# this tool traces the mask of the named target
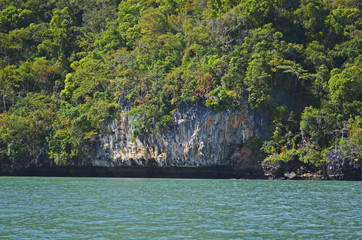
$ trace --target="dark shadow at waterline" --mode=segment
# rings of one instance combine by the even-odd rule
[[[189,178],[212,179],[226,179],[235,177],[231,168],[232,167],[157,167],[105,167],[83,166],[56,166],[54,167],[33,167],[17,169],[10,169],[7,171],[2,171],[1,175],[6,176],[33,176],[56,177],[115,177],[138,178]]]

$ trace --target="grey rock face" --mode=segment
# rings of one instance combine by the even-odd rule
[[[329,160],[326,169],[327,174],[330,179],[337,180],[361,180],[362,178],[361,173],[361,163],[348,158],[343,156],[342,154],[335,150],[330,150],[327,154],[327,156]]]
[[[97,149],[97,156],[92,163],[95,166],[161,166],[185,167],[212,166],[230,166],[230,158],[234,151],[247,139],[254,136],[260,136],[266,134],[265,116],[247,108],[240,110],[229,110],[221,112],[216,112],[208,108],[201,104],[195,104],[190,106],[184,105],[179,107],[174,115],[175,125],[168,129],[160,129],[160,134],[153,134],[151,133],[136,139],[132,138],[134,131],[134,126],[132,125],[133,117],[126,114],[127,110],[123,110],[118,119],[110,122],[103,133],[100,138],[100,144]]]

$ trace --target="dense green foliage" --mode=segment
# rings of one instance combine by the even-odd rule
[[[103,120],[113,116],[121,104],[132,104],[131,114],[137,116],[136,133],[141,135],[154,129],[166,128],[173,124],[173,112],[181,102],[201,101],[218,111],[228,108],[238,108],[246,98],[251,107],[262,109],[271,116],[273,122],[270,136],[263,144],[262,149],[271,161],[298,159],[303,162],[321,165],[325,160],[325,153],[330,149],[335,149],[356,160],[361,160],[362,132],[362,28],[362,3],[357,0],[218,0],[97,0],[93,1],[81,0],[48,1],[40,0],[0,0],[0,96],[2,101],[0,111],[0,160],[22,165],[38,164],[43,159],[52,158],[56,164],[79,164],[92,154]],[[302,106],[291,109],[272,99],[279,92],[291,93],[303,102]]]

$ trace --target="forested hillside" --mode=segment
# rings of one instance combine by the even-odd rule
[[[260,109],[270,116],[272,122],[269,137],[259,145],[270,161],[288,161],[294,159],[319,166],[325,164],[327,151],[333,149],[354,160],[361,161],[362,129],[362,2],[357,0],[125,0],[0,0],[0,163],[11,163],[15,166],[38,165],[50,158],[58,165],[75,164],[93,152],[103,123],[108,119],[116,117],[121,105],[132,104],[129,114],[137,116],[135,136],[172,126],[174,120],[173,113],[179,104],[198,101],[215,110],[237,109],[245,99],[252,108]],[[271,95],[279,91],[289,92],[303,103],[298,109],[291,109],[281,102],[275,101]]]

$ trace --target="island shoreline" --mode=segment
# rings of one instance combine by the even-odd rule
[[[312,173],[307,176],[295,176],[292,178],[285,177],[255,176],[256,175],[241,176],[235,173],[231,167],[224,166],[212,167],[151,167],[147,166],[143,167],[137,166],[107,167],[95,166],[45,166],[41,167],[15,168],[1,169],[0,176],[37,177],[76,177],[125,178],[169,178],[192,179],[244,179],[273,180],[314,180],[361,181],[361,179],[355,178],[333,179],[319,172]]]

